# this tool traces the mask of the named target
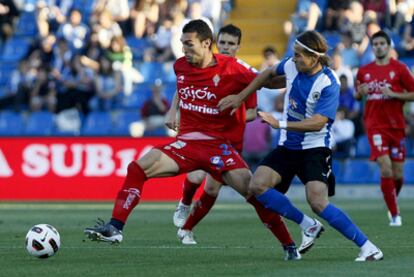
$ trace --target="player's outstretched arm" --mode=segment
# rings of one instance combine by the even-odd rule
[[[316,114],[309,118],[299,121],[280,121],[274,118],[270,113],[264,112],[258,112],[259,116],[261,117],[263,121],[267,123],[272,127],[276,129],[285,129],[290,131],[303,132],[316,132],[321,130],[325,125],[328,121],[328,118],[319,114]]]
[[[170,129],[177,131],[178,127],[177,117],[176,116],[178,108],[178,98],[177,91],[176,91],[173,98],[173,101],[170,108],[166,114],[165,119],[165,125]]]
[[[414,92],[398,93],[396,93],[391,90],[387,87],[383,87],[382,89],[381,87],[381,92],[385,95],[391,98],[394,98],[403,101],[414,101]]]
[[[232,108],[231,115],[238,109],[248,96],[261,88],[265,85],[268,80],[276,75],[275,71],[275,67],[270,67],[262,72],[243,90],[239,94],[235,95],[230,95],[220,100],[218,104],[218,108],[222,111],[228,108]]]

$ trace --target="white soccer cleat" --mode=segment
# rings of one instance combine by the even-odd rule
[[[181,228],[185,223],[189,214],[191,209],[190,205],[186,205],[184,204],[180,201],[174,213],[173,218],[173,222],[176,227]]]
[[[316,239],[316,238],[320,238],[319,237],[324,230],[324,228],[322,224],[316,219],[314,219],[315,223],[315,224],[309,227],[305,230],[302,230],[302,240],[301,244],[298,249],[300,254],[304,254],[305,253],[313,246]]]
[[[383,259],[383,255],[382,251],[378,248],[375,247],[367,251],[361,251],[355,261],[359,262],[370,261],[376,261],[381,260]]]
[[[400,215],[396,215],[398,216],[391,217],[390,220],[389,226],[394,227],[398,227],[402,226],[402,219]]]
[[[179,240],[180,240],[182,244],[187,245],[194,245],[198,243],[194,240],[193,232],[189,230],[185,230],[180,228],[177,233],[177,236]]]

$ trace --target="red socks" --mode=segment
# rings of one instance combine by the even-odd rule
[[[112,218],[120,221],[125,223],[129,215],[137,204],[138,204],[141,197],[144,182],[148,179],[141,167],[134,161],[129,164],[127,171],[127,175],[122,188],[118,193],[113,209]]]
[[[192,230],[196,224],[204,218],[205,216],[210,210],[214,204],[217,198],[217,196],[211,196],[209,195],[204,191],[199,200],[195,203],[189,216],[186,222],[182,228],[183,229],[188,230]]]
[[[392,216],[396,216],[399,214],[397,200],[396,193],[396,189],[394,185],[394,181],[393,178],[389,178],[381,177],[381,188],[383,195],[385,201],[389,211],[390,212]]]
[[[285,224],[279,214],[267,209],[253,196],[249,198],[248,197],[247,202],[250,203],[255,208],[258,215],[260,219],[263,223],[273,234],[280,242],[284,246],[295,244]]]
[[[202,184],[196,184],[189,181],[188,178],[186,178],[183,185],[183,195],[181,201],[184,205],[191,205],[192,201],[193,198],[197,190],[200,186]]]
[[[394,183],[396,191],[396,195],[398,196],[400,192],[403,185],[403,179],[394,179]]]

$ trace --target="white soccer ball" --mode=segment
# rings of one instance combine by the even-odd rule
[[[28,232],[26,236],[26,248],[29,254],[36,257],[41,258],[47,258],[52,256],[59,250],[60,246],[60,236],[57,230],[52,226],[48,224],[39,224],[32,227]]]

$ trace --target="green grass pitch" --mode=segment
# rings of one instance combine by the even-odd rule
[[[98,217],[108,219],[111,215],[112,203],[0,203],[0,276],[177,276],[369,276],[414,276],[414,201],[410,200],[399,201],[403,219],[403,226],[399,228],[389,227],[383,200],[351,200],[332,201],[347,212],[360,227],[384,252],[384,261],[369,263],[357,263],[353,261],[357,255],[359,250],[325,223],[326,231],[316,243],[313,249],[304,255],[301,261],[287,262],[283,260],[283,253],[278,243],[260,223],[252,207],[243,203],[218,203],[207,217],[194,230],[198,246],[182,246],[176,238],[176,229],[171,222],[175,203],[143,203],[135,209],[124,230],[124,241],[119,246],[92,242],[85,240],[82,228],[93,225],[93,220]],[[48,223],[56,227],[60,232],[62,245],[57,255],[44,261],[27,255],[24,245],[26,233],[31,226],[40,223]],[[300,242],[300,231],[298,226],[289,222],[289,227],[298,245]],[[312,214],[304,202],[293,201],[301,208],[310,215]]]

